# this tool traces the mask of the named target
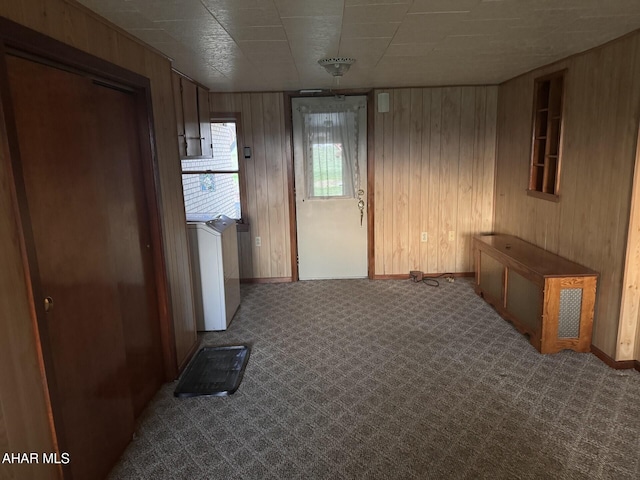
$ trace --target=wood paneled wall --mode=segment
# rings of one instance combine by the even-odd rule
[[[389,113],[375,113],[374,123],[375,163],[375,274],[380,276],[406,274],[412,269],[430,273],[473,272],[471,240],[474,234],[492,231],[494,191],[497,87],[448,87],[443,88],[427,88],[376,90],[375,95],[387,91],[390,95]],[[427,232],[427,242],[421,242],[421,232]]]
[[[149,78],[151,86],[159,176],[163,211],[164,244],[176,340],[177,362],[182,363],[196,342],[196,337],[180,171],[171,80],[170,62],[113,27],[79,4],[62,0],[23,0],[0,3],[0,15],[30,28]],[[4,421],[0,421],[0,438],[8,439],[9,452],[54,452],[48,420],[47,394],[38,360],[37,333],[33,320],[28,288],[26,284],[19,238],[19,224],[13,206],[10,171],[4,167],[8,163],[6,139],[1,137],[0,142],[0,219],[0,334],[0,398]],[[56,470],[38,465],[20,465],[18,478],[54,478]]]
[[[492,227],[497,87],[452,87],[439,88],[378,90],[391,93],[390,113],[376,113],[374,118],[375,146],[375,275],[406,274],[413,268],[429,272],[468,272],[473,270],[470,239],[476,233],[490,231]],[[253,158],[245,162],[250,233],[240,233],[241,279],[291,277],[286,167],[286,143],[290,141],[285,132],[283,102],[282,93],[211,93],[210,105],[213,112],[240,112],[245,146],[252,146]],[[428,232],[429,242],[420,242],[421,232]],[[262,247],[255,247],[255,236],[262,238]],[[449,242],[449,231],[454,231],[454,239]]]
[[[287,152],[289,139],[286,134],[284,120],[285,116],[283,93],[246,93],[240,94],[210,93],[210,107],[212,112],[225,113],[240,112],[243,141],[245,146],[251,147],[252,155],[250,159],[240,159],[244,164],[247,198],[247,211],[243,213],[244,220],[249,223],[249,232],[239,232],[240,275],[242,279],[291,278],[291,259],[290,226],[288,201]],[[261,247],[256,246],[255,237],[261,237]]]
[[[495,231],[514,235],[600,272],[592,343],[609,356],[616,358],[622,283],[637,133],[640,110],[640,34],[636,33],[604,46],[540,69],[505,83],[499,89],[498,139],[496,186]],[[562,157],[560,184],[560,201],[555,203],[527,196],[533,100],[533,78],[566,68]]]

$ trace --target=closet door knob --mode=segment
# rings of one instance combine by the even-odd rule
[[[44,302],[44,306],[45,312],[49,312],[53,307],[53,299],[50,297],[45,297]]]

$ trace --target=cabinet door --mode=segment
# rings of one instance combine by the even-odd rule
[[[184,125],[186,144],[186,157],[201,156],[202,154],[200,126],[200,119],[198,109],[198,87],[193,83],[183,78],[181,79],[182,89],[182,98],[184,121]]]
[[[509,268],[508,275],[506,308],[522,325],[527,331],[540,333],[542,320],[543,292],[542,288],[523,276]]]
[[[172,73],[172,79],[176,119],[180,156],[182,157],[186,156],[185,126],[183,111],[182,92],[182,83],[181,78],[177,73]]]
[[[241,297],[240,294],[239,268],[238,249],[237,232],[236,225],[233,225],[224,232],[222,239],[223,267],[226,317],[226,324],[228,325],[240,304]]]
[[[200,87],[197,88],[198,97],[198,106],[201,141],[201,155],[210,158],[212,157],[212,139],[210,118],[209,97],[208,91]]]
[[[504,300],[503,296],[504,286],[504,265],[489,255],[481,251],[480,254],[480,266],[479,285],[485,295],[489,295],[493,301],[499,301],[501,304]]]

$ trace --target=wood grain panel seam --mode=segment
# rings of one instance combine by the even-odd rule
[[[161,57],[170,61],[174,60],[154,47],[146,43],[128,32],[122,28],[106,19],[76,0],[60,0],[64,3],[90,17],[107,27],[111,30],[116,32],[120,35]]]

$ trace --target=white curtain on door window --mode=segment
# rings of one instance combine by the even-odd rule
[[[317,105],[306,105],[301,107],[304,147],[304,153],[305,199],[315,198],[350,197],[355,198],[360,187],[358,148],[358,107],[336,101],[321,106]]]

